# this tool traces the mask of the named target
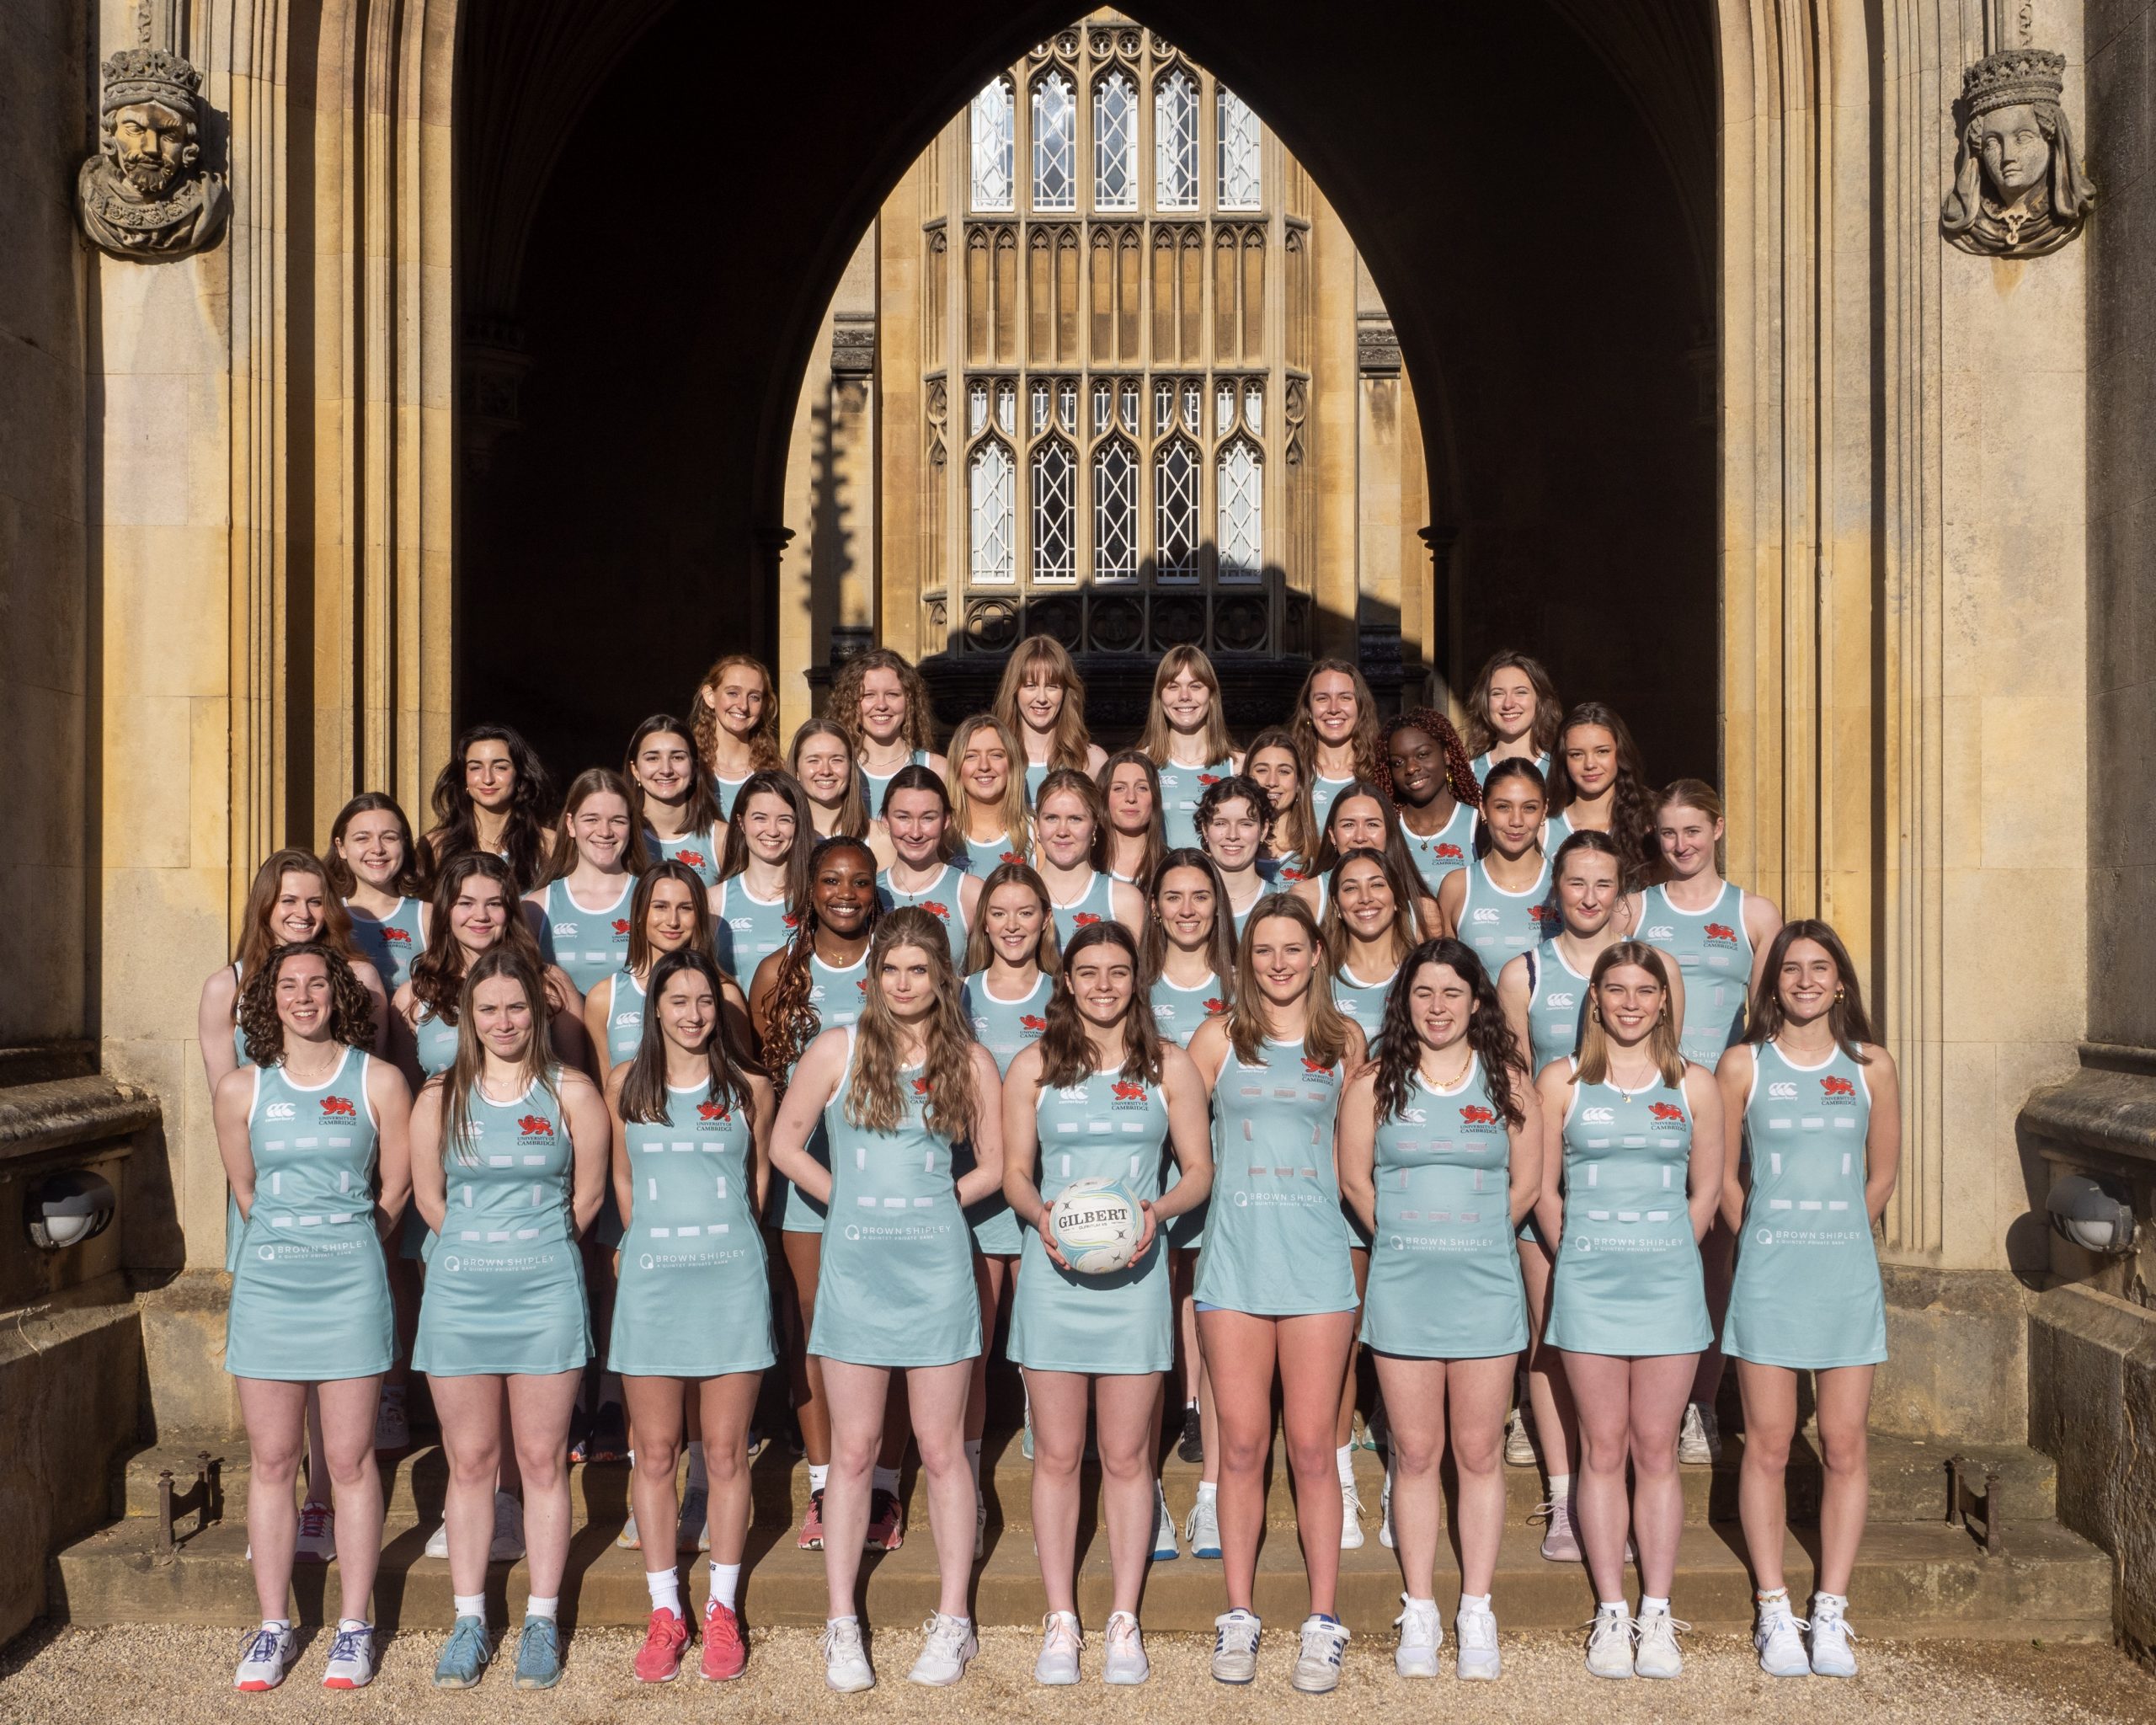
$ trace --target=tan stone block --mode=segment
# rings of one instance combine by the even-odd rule
[[[2078,869],[2085,859],[2086,829],[2075,798],[2062,801],[2055,793],[2063,779],[2074,783],[2085,749],[2085,704],[2080,694],[2081,667],[2079,663],[2052,667],[2071,694],[1993,695],[1981,702],[1980,783],[1983,822],[1983,861],[2011,868],[2037,859],[2064,869]]]
[[[135,692],[195,695],[224,692],[231,672],[229,625],[230,548],[223,529],[181,525],[164,528],[115,525],[104,535],[103,571],[104,680],[108,702],[115,696]]]
[[[255,858],[232,857],[230,799],[235,740],[230,702],[210,697],[189,704],[190,796],[189,801],[189,864],[198,868],[232,867],[251,870]],[[265,701],[258,709],[266,722],[268,704]]]
[[[226,905],[227,875],[221,868],[107,868],[103,877],[101,970],[104,1031],[111,1039],[191,1039],[202,984],[213,969],[230,960],[231,930]]]
[[[126,692],[107,687],[103,762],[99,787],[107,852],[133,868],[178,868],[189,862],[191,702],[178,697]]]

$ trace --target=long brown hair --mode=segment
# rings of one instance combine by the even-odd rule
[[[646,926],[656,887],[662,881],[672,881],[690,889],[694,925],[686,947],[700,952],[710,952],[713,944],[713,932],[707,892],[696,872],[680,861],[670,859],[657,862],[638,879],[631,908],[627,969],[633,975],[643,975],[655,961],[670,955],[654,952]]]
[[[817,736],[830,736],[842,745],[848,769],[847,788],[840,802],[832,836],[863,841],[870,831],[871,818],[853,735],[846,727],[829,718],[811,718],[798,729],[787,750],[787,770],[799,782],[798,757],[805,743]],[[803,794],[812,809],[810,829],[813,832],[813,798],[808,798],[803,783]]]
[[[1017,737],[993,714],[983,713],[971,716],[961,723],[954,733],[947,756],[947,787],[954,810],[963,811],[959,819],[961,841],[969,837],[973,798],[962,775],[963,757],[975,734],[981,730],[991,730],[1005,749],[1008,763],[1006,789],[999,818],[1011,850],[1023,856],[1032,849],[1032,822],[1027,789],[1025,756]]]
[[[1368,798],[1375,801],[1382,812],[1385,836],[1383,849],[1390,870],[1398,879],[1420,879],[1406,841],[1398,813],[1386,793],[1375,782],[1358,778],[1337,793],[1328,809],[1324,831],[1315,858],[1305,858],[1309,873],[1331,875],[1342,858],[1333,832],[1333,823],[1339,812],[1353,798]],[[1418,888],[1409,902],[1417,905],[1428,891]]]
[[[710,777],[702,770],[691,731],[687,725],[670,714],[659,713],[649,716],[638,725],[628,743],[621,776],[630,793],[630,810],[640,836],[646,821],[646,793],[633,770],[643,743],[655,734],[672,734],[680,737],[691,755],[691,789],[686,831],[706,834],[723,820]]]
[[[1060,686],[1065,697],[1052,738],[1048,766],[1083,771],[1088,765],[1091,740],[1085,717],[1086,685],[1067,649],[1050,635],[1035,633],[1021,641],[1007,660],[992,705],[993,715],[1016,738],[1022,739],[1025,729],[1018,700],[1029,673],[1037,668],[1045,669],[1049,680]],[[1022,749],[1015,764],[1022,777],[1027,759]]]
[[[1161,1044],[1146,994],[1145,972],[1136,942],[1123,925],[1107,920],[1077,931],[1063,956],[1064,968],[1046,1011],[1046,1028],[1038,1041],[1042,1054],[1041,1080],[1043,1087],[1062,1088],[1080,1083],[1094,1072],[1092,1048],[1084,1017],[1069,980],[1072,964],[1089,948],[1106,944],[1117,945],[1132,964],[1132,997],[1123,1019],[1123,1057],[1119,1075],[1129,1080],[1157,1085],[1161,1072]]]
[[[1411,1002],[1413,978],[1423,966],[1449,967],[1469,986],[1471,1000],[1465,1039],[1481,1063],[1488,1097],[1510,1128],[1524,1122],[1524,1087],[1529,1076],[1528,1064],[1502,1011],[1494,985],[1475,949],[1455,938],[1442,937],[1417,945],[1401,963],[1397,980],[1388,996],[1375,1051],[1379,1065],[1376,1082],[1377,1119],[1398,1119],[1409,1102],[1422,1049]]]
[[[1482,788],[1474,772],[1472,761],[1465,743],[1448,717],[1428,707],[1417,707],[1393,718],[1384,725],[1372,777],[1392,800],[1397,803],[1390,763],[1390,743],[1397,733],[1411,729],[1422,731],[1438,745],[1445,762],[1447,783],[1456,800],[1472,809],[1481,809]]]
[[[390,884],[401,897],[425,897],[430,889],[431,853],[416,844],[409,820],[395,798],[382,792],[364,792],[352,798],[339,812],[333,823],[328,846],[323,858],[327,882],[338,898],[349,899],[358,888],[357,875],[339,850],[350,822],[362,813],[387,812],[396,817],[405,862]]]
[[[819,924],[813,889],[814,875],[824,857],[842,848],[866,857],[872,877],[877,868],[874,854],[865,840],[834,835],[817,841],[808,851],[805,873],[810,884],[792,906],[795,921],[792,938],[778,953],[779,963],[765,1012],[769,1028],[765,1037],[768,1070],[782,1089],[792,1066],[821,1029],[820,1017],[812,1001],[813,957]],[[866,928],[873,936],[882,918],[880,897],[871,894]]]
[[[1641,942],[1625,939],[1608,948],[1597,958],[1590,978],[1588,1010],[1581,1028],[1577,1080],[1584,1085],[1606,1082],[1609,1074],[1608,1039],[1600,1018],[1598,992],[1608,971],[1627,964],[1644,969],[1658,982],[1662,992],[1662,1006],[1647,1043],[1665,1086],[1681,1088],[1686,1065],[1672,1011],[1668,968],[1659,950]]]
[[[1525,675],[1534,687],[1537,710],[1528,737],[1532,753],[1538,755],[1552,754],[1562,712],[1552,678],[1538,659],[1508,647],[1492,654],[1481,669],[1467,694],[1468,734],[1465,740],[1472,755],[1489,753],[1499,740],[1490,714],[1488,692],[1491,679],[1500,670],[1517,669]]]
[[[1307,765],[1306,777],[1315,775],[1316,752],[1321,742],[1310,705],[1315,681],[1320,675],[1341,674],[1350,678],[1357,703],[1357,719],[1349,738],[1354,778],[1374,778],[1380,764],[1378,754],[1379,721],[1374,698],[1360,670],[1349,660],[1326,657],[1313,663],[1295,699],[1290,728],[1300,760]]]
[[[622,776],[606,767],[590,767],[579,773],[572,782],[563,798],[551,856],[540,883],[542,886],[568,877],[577,866],[579,853],[570,824],[584,803],[597,794],[611,794],[621,798],[630,816],[628,837],[621,856],[624,872],[631,877],[641,876],[649,866],[649,855],[644,842],[638,803],[630,784]]]
[[[1145,725],[1137,746],[1161,767],[1171,762],[1173,733],[1162,705],[1162,692],[1178,674],[1187,670],[1211,691],[1211,697],[1205,728],[1200,739],[1206,765],[1229,760],[1236,751],[1227,726],[1219,678],[1208,655],[1198,647],[1182,644],[1168,649],[1156,668]]]
[[[434,937],[413,964],[408,978],[415,1001],[435,1019],[455,1026],[465,978],[464,953],[451,928],[451,911],[470,878],[483,874],[502,887],[504,903],[504,927],[498,945],[514,950],[543,975],[544,960],[529,923],[522,913],[516,881],[506,861],[491,853],[469,850],[451,859],[436,877],[431,904],[430,929]]]
[[[937,797],[945,816],[945,827],[936,853],[939,860],[947,864],[966,852],[954,818],[951,796],[944,780],[922,763],[909,762],[891,777],[884,793],[884,811],[889,809],[891,798],[901,790],[926,792]]]
[[[304,848],[287,847],[272,853],[258,868],[242,914],[239,940],[234,954],[243,981],[262,966],[280,943],[269,925],[280,892],[282,877],[288,873],[312,877],[323,884],[323,925],[314,939],[337,953],[350,966],[363,959],[353,939],[351,919],[323,861]]]
[[[1347,866],[1358,861],[1369,861],[1377,865],[1396,902],[1392,922],[1396,962],[1405,962],[1405,956],[1416,948],[1420,935],[1417,906],[1420,897],[1427,895],[1417,875],[1402,876],[1399,865],[1382,851],[1361,846],[1342,854],[1328,873],[1326,903],[1321,923],[1329,960],[1336,971],[1345,963],[1351,939],[1340,906],[1340,879]]]
[[[731,654],[720,657],[699,682],[690,701],[691,736],[700,766],[715,774],[716,742],[720,726],[716,704],[704,692],[717,686],[725,672],[739,665],[752,668],[760,675],[765,688],[764,707],[756,728],[747,740],[755,770],[766,771],[780,766],[778,701],[772,673],[760,660],[750,654]]]
[[[1540,850],[1549,812],[1548,780],[1533,759],[1522,756],[1508,757],[1494,764],[1482,786],[1483,807],[1486,810],[1497,787],[1508,779],[1519,778],[1529,782],[1543,801],[1545,826],[1537,827],[1534,849]],[[1494,847],[1493,827],[1486,819],[1477,823],[1473,841],[1474,853],[1479,857],[1486,857]],[[1620,862],[1620,884],[1625,884],[1626,859],[1620,850],[1615,852]]]
[[[1032,894],[1041,909],[1042,927],[1036,959],[1039,969],[1054,978],[1059,972],[1057,936],[1052,903],[1042,877],[1028,863],[1004,862],[991,870],[983,879],[969,935],[965,962],[969,975],[984,970],[994,961],[994,950],[986,931],[988,906],[993,895],[1003,886],[1016,884]]]
[[[1236,953],[1234,996],[1229,1008],[1229,1033],[1237,1058],[1247,1065],[1260,1062],[1262,1045],[1270,1035],[1264,996],[1255,979],[1254,943],[1257,929],[1264,921],[1283,918],[1298,924],[1312,944],[1314,964],[1305,1007],[1305,1047],[1307,1055],[1328,1068],[1338,1063],[1349,1046],[1348,1020],[1334,1002],[1326,945],[1314,914],[1304,900],[1291,894],[1275,894],[1259,900],[1247,917]]]
[[[510,755],[515,780],[501,839],[520,890],[539,884],[549,848],[547,825],[552,802],[552,781],[543,763],[519,732],[507,726],[483,724],[470,727],[456,738],[451,756],[438,773],[430,799],[436,823],[426,835],[436,867],[478,846],[476,809],[465,789],[466,761],[472,747],[481,741],[499,741]]]
[[[757,770],[741,785],[734,804],[734,818],[728,822],[718,877],[722,883],[745,872],[750,860],[742,816],[750,798],[762,794],[778,796],[792,808],[796,820],[794,840],[785,862],[787,882],[784,900],[790,910],[805,900],[808,875],[808,858],[815,840],[813,810],[803,787],[792,773],[782,767]]]
[[[1096,780],[1081,771],[1059,767],[1049,772],[1033,798],[1036,817],[1052,795],[1068,793],[1080,798],[1094,824],[1095,833],[1087,854],[1090,866],[1097,872],[1106,873],[1108,858],[1108,821],[1104,799]]]
[[[1636,890],[1658,875],[1659,850],[1656,833],[1656,804],[1631,734],[1620,716],[1604,702],[1588,702],[1574,706],[1564,717],[1550,776],[1548,815],[1560,814],[1577,797],[1563,750],[1564,738],[1574,729],[1591,725],[1608,730],[1614,741],[1617,766],[1613,788],[1609,832],[1617,843],[1625,868],[1623,884],[1627,890]]]
[[[323,941],[292,943],[275,948],[248,977],[240,994],[236,1015],[249,1062],[259,1066],[276,1065],[284,1055],[284,1028],[275,1007],[276,979],[283,964],[294,957],[313,956],[323,959],[331,986],[330,1040],[348,1047],[371,1049],[375,1038],[372,998],[341,953]]]
[[[713,996],[712,1030],[705,1048],[710,1078],[706,1098],[729,1108],[747,1108],[751,1097],[740,1053],[734,1047],[726,1011],[723,973],[701,943],[664,954],[654,968],[647,990],[641,1038],[618,1094],[618,1114],[623,1121],[660,1124],[670,1122],[665,1038],[656,1008],[660,994],[672,978],[685,970],[694,970],[711,985]]]
[[[1149,828],[1141,847],[1140,861],[1134,883],[1144,891],[1149,891],[1166,850],[1165,823],[1158,766],[1140,750],[1128,747],[1107,756],[1094,777],[1105,809],[1112,809],[1111,791],[1117,768],[1126,766],[1135,766],[1145,774],[1150,794],[1152,811]],[[1108,849],[1112,859],[1116,833],[1111,814],[1107,820],[1112,836]]]
[[[867,740],[859,726],[859,703],[865,676],[873,670],[886,670],[897,675],[905,700],[905,715],[898,738],[910,750],[926,751],[932,746],[932,724],[929,690],[918,671],[905,657],[891,649],[879,646],[867,649],[845,660],[834,676],[826,708],[827,716],[836,722],[848,739],[857,757]]]
[[[915,1088],[926,1098],[923,1120],[931,1133],[955,1141],[974,1130],[977,1093],[972,1055],[976,1044],[963,1012],[946,933],[939,920],[918,905],[894,910],[879,922],[868,946],[862,1012],[854,1030],[852,1073],[844,1106],[845,1117],[851,1124],[873,1131],[894,1131],[902,1119],[905,1106],[899,1089],[902,1033],[880,986],[881,967],[893,949],[909,945],[926,953],[931,970],[931,1009],[923,1025],[924,1064]]]
[[[1297,787],[1285,808],[1276,810],[1267,848],[1276,857],[1291,853],[1314,873],[1315,854],[1321,841],[1315,816],[1311,788],[1312,772],[1292,734],[1283,728],[1273,727],[1262,731],[1251,740],[1245,754],[1243,773],[1254,778],[1251,766],[1259,753],[1273,749],[1286,752],[1296,765]]]
[[[1210,882],[1216,897],[1213,927],[1208,947],[1209,964],[1223,990],[1232,995],[1235,976],[1236,940],[1231,906],[1217,868],[1209,855],[1198,848],[1179,847],[1166,852],[1147,891],[1148,916],[1143,946],[1144,976],[1148,988],[1159,980],[1164,969],[1169,944],[1157,899],[1169,873],[1182,868],[1202,871]]]
[[[1776,1039],[1786,1018],[1779,997],[1778,977],[1790,947],[1799,940],[1811,940],[1825,949],[1837,969],[1837,993],[1827,1012],[1830,1030],[1841,1049],[1859,1064],[1870,1063],[1863,1048],[1877,1041],[1864,1005],[1860,980],[1841,937],[1830,924],[1821,919],[1801,918],[1785,923],[1769,944],[1752,1007],[1744,1041],[1756,1048]]]
[[[499,945],[480,956],[464,979],[458,1007],[459,1034],[456,1058],[446,1071],[430,1081],[443,1085],[444,1145],[464,1165],[477,1162],[478,1154],[470,1140],[471,1098],[485,1065],[485,1051],[473,1027],[471,1009],[474,990],[480,983],[504,975],[515,980],[524,993],[531,1017],[531,1033],[519,1071],[526,1087],[536,1081],[558,1101],[558,1071],[549,1047],[549,1011],[542,971],[525,953]]]

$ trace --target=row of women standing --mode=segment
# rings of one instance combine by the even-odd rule
[[[382,1517],[368,1437],[397,1349],[391,1284],[364,1224],[389,1231],[410,1194],[425,1272],[410,1363],[428,1375],[451,1467],[445,1532],[457,1615],[436,1681],[477,1683],[492,1654],[483,1583],[518,1477],[531,1583],[515,1680],[557,1680],[569,1423],[597,1311],[626,1398],[653,1611],[637,1675],[672,1678],[692,1641],[668,1530],[712,1550],[699,1672],[721,1680],[744,1669],[737,1589],[749,1516],[746,1440],[761,1375],[780,1358],[763,1239],[775,1222],[800,1327],[786,1361],[811,1478],[801,1544],[825,1551],[830,1685],[873,1683],[855,1605],[861,1551],[902,1538],[896,1471],[910,1427],[924,1468],[942,1589],[911,1678],[955,1683],[975,1651],[967,1591],[983,1528],[979,1467],[985,1353],[1003,1314],[1028,1393],[1036,1540],[1049,1607],[1036,1675],[1076,1682],[1078,1471],[1092,1407],[1115,1589],[1100,1674],[1145,1680],[1138,1611],[1145,1562],[1177,1552],[1155,1463],[1165,1375],[1181,1368],[1187,1450],[1206,1465],[1185,1536],[1225,1569],[1214,1675],[1251,1681],[1262,1629],[1251,1599],[1277,1385],[1310,1595],[1292,1680],[1305,1691],[1335,1687],[1349,1632],[1333,1610],[1340,1549],[1363,1542],[1348,1458],[1358,1343],[1374,1354],[1390,1456],[1383,1530],[1406,1584],[1394,1659],[1404,1677],[1438,1674],[1438,1469],[1449,1441],[1460,1481],[1457,1674],[1498,1675],[1493,1584],[1515,1370],[1529,1384],[1512,1435],[1549,1475],[1547,1556],[1585,1560],[1598,1595],[1587,1665],[1601,1676],[1678,1674],[1669,1593],[1682,1528],[1681,1448],[1709,1445],[1721,1354],[1737,1359],[1748,1435],[1741,1498],[1767,1671],[1853,1672],[1844,1599],[1865,1514],[1864,1425],[1884,1327],[1870,1231],[1895,1178],[1895,1082],[1838,937],[1721,879],[1721,809],[1704,782],[1649,787],[1621,719],[1593,702],[1564,713],[1533,660],[1501,654],[1471,691],[1472,739],[1425,708],[1384,724],[1352,665],[1315,666],[1286,727],[1232,745],[1213,666],[1192,649],[1164,658],[1140,744],[1111,756],[1090,742],[1071,661],[1038,637],[1014,653],[998,702],[934,754],[919,676],[882,649],[850,661],[781,763],[769,675],[741,658],[713,667],[686,722],[655,715],[632,736],[622,772],[586,771],[559,801],[514,732],[483,726],[460,739],[419,841],[388,798],[360,796],[339,816],[327,861],[283,852],[264,865],[237,963],[205,987],[202,1037],[237,1218],[231,1348],[263,1486],[291,1485],[309,1448],[334,1483],[344,1610],[325,1681],[364,1683],[373,1665],[366,1611]],[[1814,1370],[1828,1471],[1820,1573],[1807,1626],[1782,1588],[1783,1482],[1801,1370]],[[1144,1199],[1141,1249],[1127,1271],[1081,1277],[1059,1258],[1047,1218],[1066,1184],[1109,1173]],[[289,1666],[292,1493],[259,1490],[249,1510],[264,1618],[235,1681],[272,1687]],[[675,1497],[685,1429],[692,1502]]]

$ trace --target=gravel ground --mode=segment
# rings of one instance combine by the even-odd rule
[[[730,1713],[764,1722],[839,1718],[1093,1720],[1117,1715],[1165,1722],[1237,1721],[1301,1701],[1288,1688],[1293,1636],[1268,1632],[1255,1689],[1226,1690],[1209,1680],[1203,1638],[1162,1635],[1148,1642],[1155,1677],[1142,1690],[1109,1690],[1097,1682],[1098,1638],[1086,1649],[1086,1681],[1071,1690],[1042,1690],[1030,1680],[1035,1636],[1008,1627],[986,1632],[982,1654],[956,1694],[946,1696],[903,1680],[917,1642],[910,1628],[886,1629],[877,1653],[883,1681],[871,1695],[841,1698],[825,1690],[814,1632],[792,1629],[755,1636],[748,1676],[718,1693],[687,1674],[670,1687],[646,1689],[628,1674],[637,1639],[619,1631],[588,1631],[572,1638],[565,1680],[551,1693],[517,1693],[501,1667],[469,1695],[440,1693],[428,1683],[437,1648],[432,1637],[405,1636],[388,1646],[381,1677],[366,1691],[334,1694],[317,1686],[326,1645],[311,1632],[291,1680],[269,1696],[237,1696],[228,1687],[237,1639],[227,1632],[161,1626],[101,1630],[35,1629],[0,1657],[0,1717],[13,1725],[98,1725],[139,1721],[174,1725],[253,1716],[306,1721],[475,1717],[491,1706],[517,1722],[667,1721]],[[2156,1717],[2156,1679],[2107,1647],[1992,1642],[1863,1642],[1857,1680],[1768,1680],[1758,1673],[1748,1643],[1726,1636],[1689,1638],[1687,1675],[1678,1684],[1598,1682],[1584,1674],[1577,1640],[1545,1634],[1503,1637],[1506,1676],[1497,1685],[1459,1685],[1448,1674],[1436,1684],[1403,1684],[1390,1671],[1389,1630],[1352,1646],[1341,1693],[1311,1706],[1351,1710],[1358,1725],[1422,1725],[1438,1712],[1451,1722],[1574,1720],[1589,1708],[1597,1725],[1694,1717],[1723,1725],[1801,1718],[1807,1725],[1953,1720],[1965,1725],[2146,1725]]]

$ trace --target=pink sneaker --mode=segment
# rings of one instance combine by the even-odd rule
[[[703,1623],[703,1645],[699,1674],[706,1681],[727,1682],[740,1676],[745,1669],[745,1645],[737,1611],[713,1600],[707,1605]]]
[[[638,1680],[648,1684],[672,1681],[677,1675],[691,1634],[683,1618],[662,1607],[651,1610],[645,1642],[635,1658],[633,1670]]]

